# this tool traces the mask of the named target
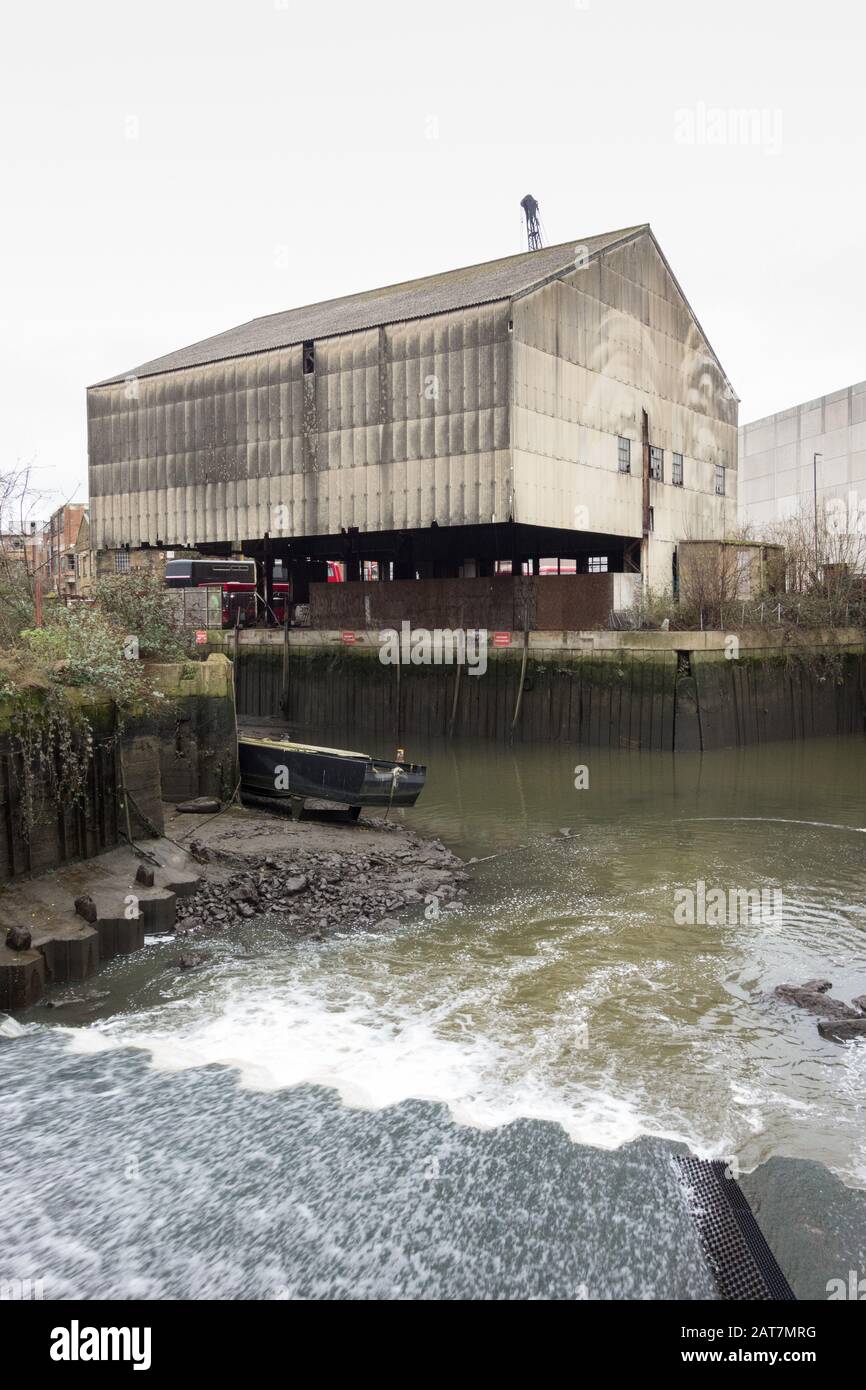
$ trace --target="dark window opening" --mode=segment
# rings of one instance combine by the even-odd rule
[[[656,446],[650,446],[650,477],[657,481],[663,481],[663,450]]]
[[[683,464],[683,455],[679,453],[674,453],[672,463],[672,485],[682,487],[684,475]]]
[[[650,506],[648,510],[648,528],[650,532],[654,532],[654,507]]]
[[[622,473],[630,473],[630,447],[631,441],[627,438],[618,437],[618,470]]]
[[[313,373],[315,369],[315,345],[312,340],[304,341],[303,348],[303,374],[307,375]]]
[[[725,495],[725,466],[718,463],[715,467],[715,491],[716,495]]]

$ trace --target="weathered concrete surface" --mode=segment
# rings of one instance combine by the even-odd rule
[[[232,666],[225,654],[211,653],[205,662],[151,664],[152,676],[164,699],[157,713],[127,717],[119,744],[116,738],[116,715],[111,701],[82,699],[80,692],[70,692],[70,700],[83,703],[93,730],[93,752],[82,801],[74,806],[49,806],[27,836],[23,834],[21,755],[9,734],[9,719],[15,707],[5,702],[6,722],[0,721],[0,882],[21,875],[36,874],[68,862],[83,860],[125,843],[127,809],[134,839],[163,834],[163,803],[205,793],[228,800],[237,785],[237,754]],[[128,809],[121,788],[128,790]]]
[[[117,849],[89,861],[69,865],[43,875],[8,884],[0,896],[0,940],[13,925],[26,925],[32,934],[32,951],[14,952],[0,944],[0,1007],[19,1008],[36,1002],[46,986],[84,980],[115,955],[132,953],[143,945],[145,933],[169,932],[174,928],[176,898],[196,890],[199,875],[191,858],[164,839],[147,843],[148,866],[153,869],[154,885],[146,888],[135,879],[141,859],[127,848]],[[95,905],[95,920],[89,922],[74,909],[75,899],[86,895]]]
[[[730,631],[705,629],[700,631],[591,629],[547,629],[529,632],[529,646],[536,654],[571,652],[601,651],[613,653],[638,652],[650,655],[681,651],[725,653],[732,635],[737,637],[740,653],[797,650],[812,651],[826,649],[860,652],[864,651],[864,632],[858,628],[801,629],[794,633],[783,625],[770,625],[758,628],[734,628]],[[281,629],[242,629],[239,635],[239,648],[264,649],[283,646],[287,639],[289,648],[327,650],[344,646],[344,629],[322,630],[291,628],[287,634]],[[233,632],[214,629],[207,633],[209,650],[231,655],[235,640]],[[378,626],[368,630],[358,629],[352,633],[356,647],[379,651],[380,639]],[[512,647],[524,637],[521,629],[509,633]]]
[[[338,537],[350,527],[371,534],[431,527],[489,525],[512,516],[521,524],[639,539],[643,531],[642,410],[648,410],[651,443],[665,451],[665,480],[649,484],[655,524],[648,538],[650,584],[669,588],[676,540],[724,537],[737,521],[737,397],[647,224],[356,296],[269,316],[143,366],[130,393],[123,376],[88,390],[88,420],[91,534],[96,547],[233,543],[262,538]],[[670,485],[673,451],[683,458],[682,486]],[[619,438],[631,444],[629,471],[619,468]],[[715,466],[726,468],[723,494],[716,492]]]
[[[0,735],[0,881],[21,875],[38,874],[66,862],[82,860],[115,847],[125,839],[126,811],[121,789],[124,785],[130,793],[129,822],[134,837],[162,832],[162,816],[159,739],[128,727],[118,745],[115,739],[113,712],[98,705],[88,712],[94,727],[94,744],[82,800],[75,805],[50,804],[25,835],[22,805],[21,754]]]
[[[177,802],[201,795],[215,796],[223,800],[230,798],[237,784],[238,773],[232,665],[224,654],[211,652],[205,662],[150,664],[155,683],[166,699],[162,716],[146,722],[145,727],[159,738],[160,795],[167,802]]]
[[[41,951],[13,952],[0,943],[0,1009],[5,1010],[26,1008],[38,1002],[44,992],[46,964]]]

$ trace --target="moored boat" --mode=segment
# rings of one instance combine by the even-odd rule
[[[404,807],[414,805],[425,784],[426,766],[374,758],[364,753],[305,744],[279,738],[263,738],[240,734],[238,744],[242,788],[252,793],[276,799],[321,800],[347,806],[356,811],[363,807]]]

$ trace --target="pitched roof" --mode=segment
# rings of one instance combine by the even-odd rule
[[[283,347],[302,342],[506,299],[524,293],[574,265],[576,245],[587,259],[646,230],[644,224],[516,255],[261,317],[106,379],[98,385],[107,385],[131,376],[142,377]]]

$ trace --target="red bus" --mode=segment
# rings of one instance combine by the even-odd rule
[[[256,562],[252,559],[172,559],[166,565],[165,582],[168,587],[179,588],[220,587],[222,595],[222,627],[234,627],[237,621],[242,627],[255,625],[257,614],[257,581]],[[279,624],[284,621],[289,600],[290,585],[286,581],[273,583],[273,617]]]
[[[168,587],[179,588],[207,587],[220,586],[222,594],[222,627],[233,628],[237,620],[242,627],[255,625],[257,618],[257,578],[256,561],[252,559],[190,558],[167,561],[164,580]],[[274,580],[272,588],[273,619],[280,624],[284,622],[291,599],[291,585],[285,580]],[[342,562],[327,561],[328,582],[344,582],[344,569]]]

